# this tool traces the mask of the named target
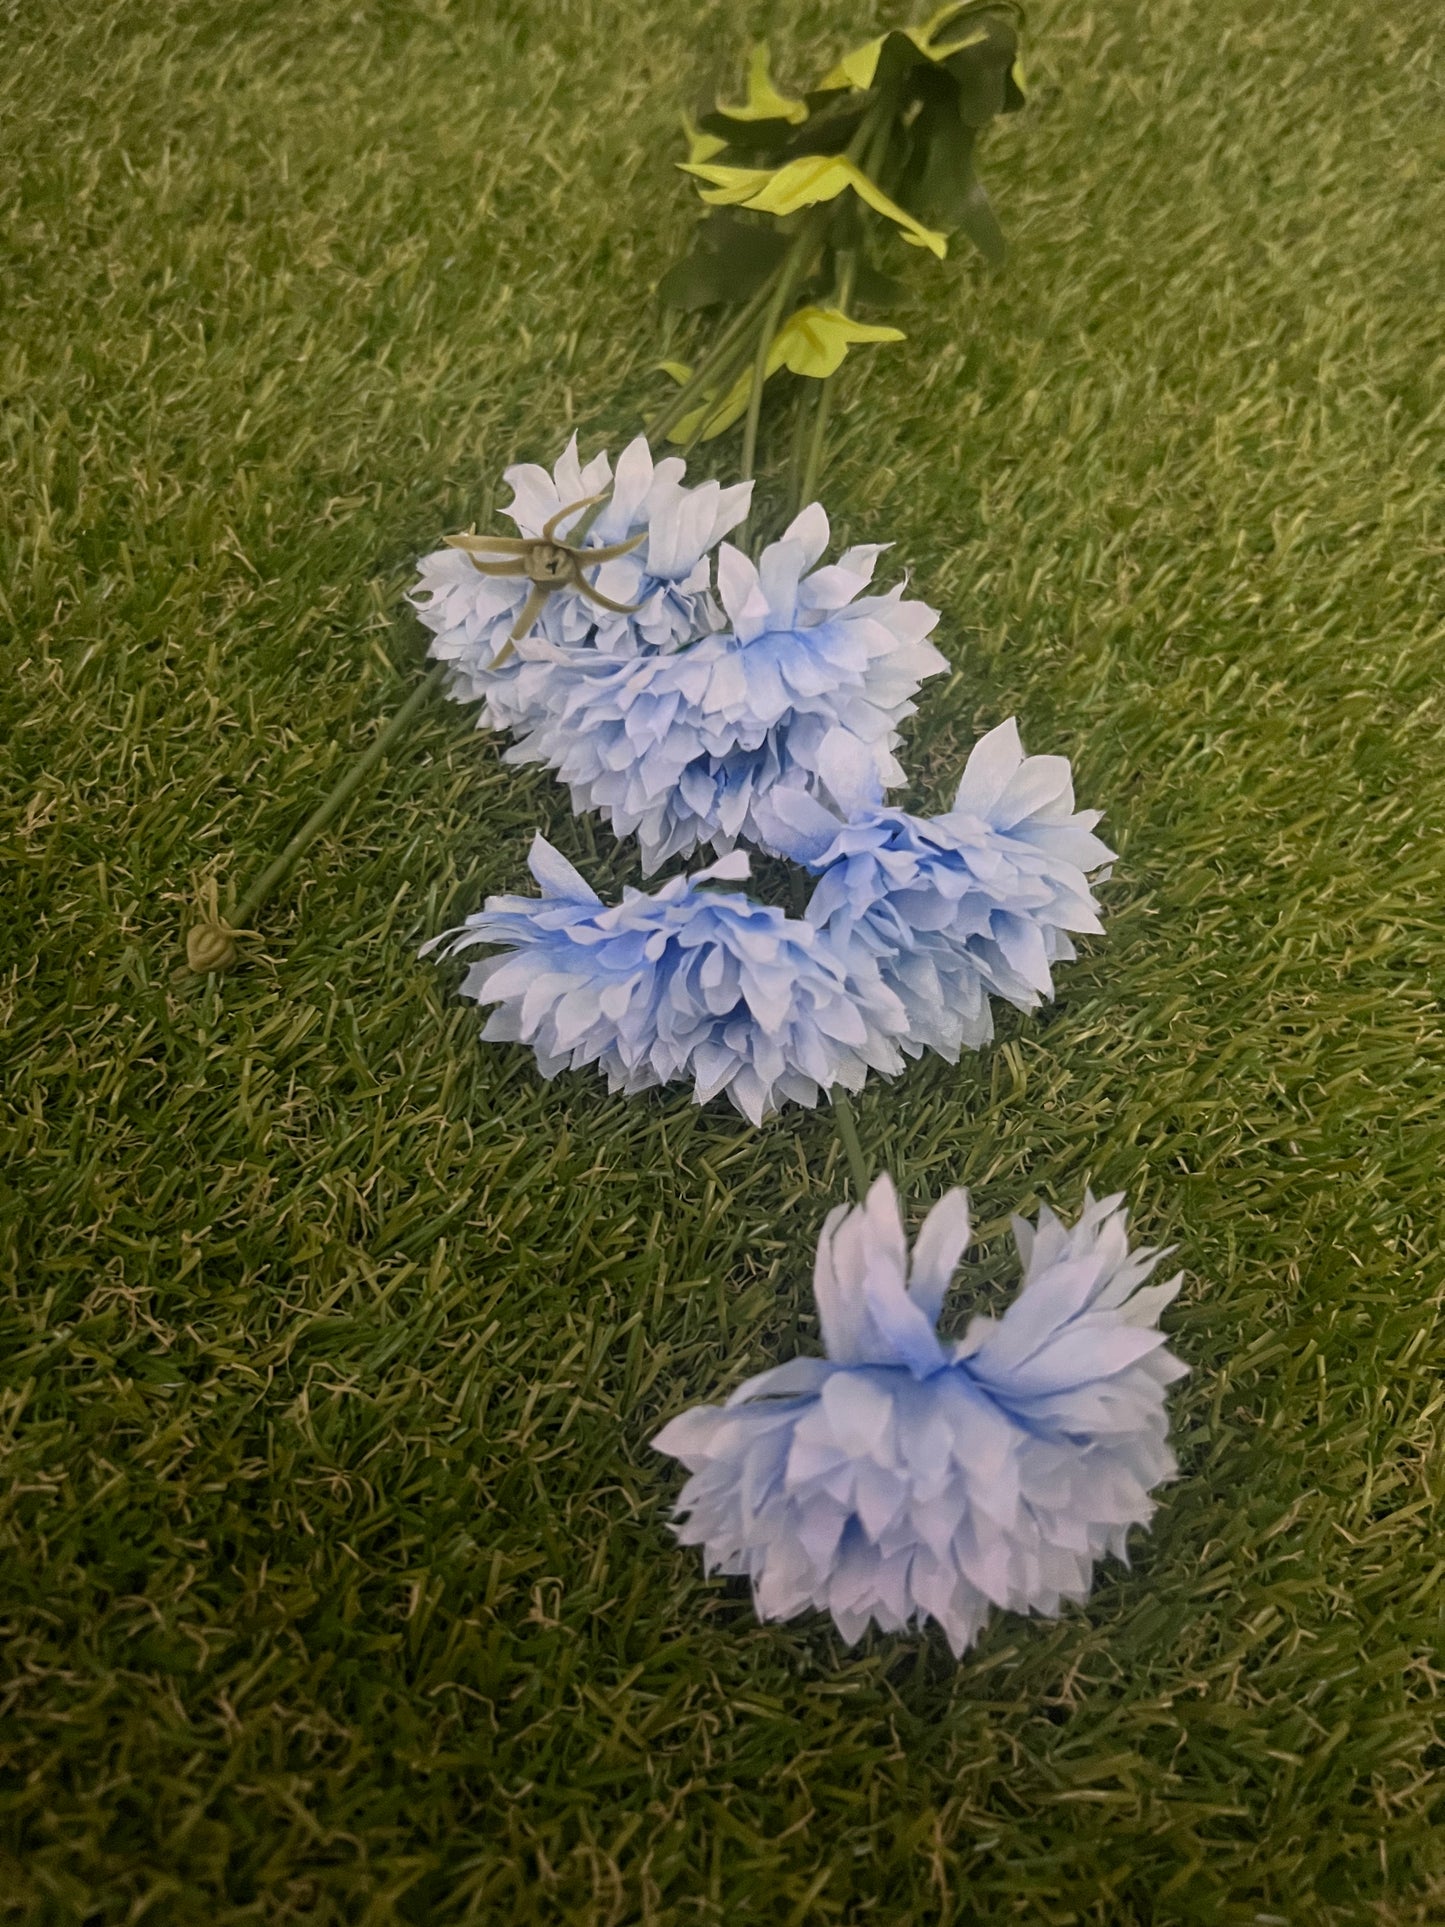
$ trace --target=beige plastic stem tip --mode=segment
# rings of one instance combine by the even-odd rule
[[[191,926],[186,937],[186,957],[189,968],[197,974],[221,973],[229,969],[236,963],[239,955],[235,939],[239,932],[218,918]]]

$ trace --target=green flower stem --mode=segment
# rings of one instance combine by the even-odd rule
[[[432,666],[372,743],[345,772],[275,858],[240,899],[228,920],[216,916],[193,925],[187,934],[186,950],[189,967],[197,974],[218,974],[231,968],[239,959],[236,937],[246,934],[248,925],[285,880],[298,860],[333,820],[406,731],[429,697],[444,684],[448,665],[440,661]],[[581,544],[607,502],[593,502],[568,532],[568,541]]]
[[[794,442],[795,513],[816,496],[830,411],[833,377],[825,377],[820,383],[806,456],[799,476],[796,461],[799,443]],[[846,1157],[859,1204],[866,1200],[871,1178],[858,1135],[856,1119],[850,1097],[841,1086],[834,1086],[830,1094],[836,1131]],[[865,170],[876,181],[891,137],[897,98],[886,95],[868,116],[855,142],[860,152],[867,147]],[[855,250],[839,251],[836,305],[846,314],[856,278],[857,255]]]
[[[866,154],[863,164],[863,171],[881,187],[887,151],[892,139],[899,98],[896,86],[883,94],[868,117],[867,124]]]
[[[870,1184],[870,1173],[864,1157],[858,1135],[855,1115],[849,1095],[841,1085],[835,1085],[829,1093],[838,1136],[846,1155],[859,1204],[865,1200]]]
[[[703,388],[718,378],[720,371],[732,372],[732,362],[741,359],[747,334],[765,308],[786,263],[786,256],[719,337],[688,380],[670,400],[666,407],[646,426],[649,439],[665,436],[696,401],[703,399]]]
[[[413,718],[443,682],[449,665],[438,662],[418,684],[365,752],[357,758],[276,857],[240,899],[233,914],[234,926],[217,918],[193,926],[187,937],[187,957],[192,969],[201,974],[226,970],[238,959],[234,937],[242,932],[285,880],[295,863],[332,821],[411,724]]]
[[[565,539],[569,546],[580,547],[596,521],[610,503],[610,493],[604,497],[593,502],[565,533]]]
[[[794,508],[796,513],[814,499],[817,489],[830,413],[834,376],[825,377],[819,384],[810,438],[800,476],[795,466],[796,486]],[[839,309],[846,314],[856,276],[857,255],[850,251],[840,256],[836,299]]]
[[[753,344],[748,339],[735,339],[731,345],[729,353],[719,363],[714,375],[712,390],[706,402],[719,401],[744,365],[752,359],[754,352]],[[680,445],[679,452],[686,456],[706,434],[713,415],[710,406],[706,404],[697,410],[698,418],[696,425]]]
[[[831,408],[832,386],[835,376],[829,376],[821,380],[815,402],[812,425],[805,456],[797,482],[794,500],[794,513],[798,512],[815,498]]]
[[[808,504],[816,495],[831,408],[833,376],[822,379],[816,401],[812,431],[801,476],[797,478],[795,512]],[[863,171],[880,184],[893,131],[897,99],[891,92],[880,99],[860,131],[860,146],[866,146]],[[859,261],[856,250],[839,250],[835,305],[846,315],[852,297]]]
[[[794,514],[802,500],[798,484],[799,479],[804,473],[810,440],[811,410],[816,398],[811,388],[805,383],[802,387],[794,414],[786,471],[792,496]]]
[[[811,254],[819,239],[820,224],[810,217],[805,222],[783,264],[783,270],[768,306],[755,352],[752,388],[749,397],[740,464],[740,480],[747,481],[754,478],[758,434],[769,353],[782,322],[786,305],[802,273],[807,256]]]
[[[753,479],[756,459],[756,448],[769,351],[783,319],[785,305],[813,250],[821,241],[833,210],[828,204],[814,209],[803,225],[783,265],[782,274],[771,299],[757,346],[741,459],[741,480]],[[886,91],[864,117],[843,157],[856,164],[866,156],[865,171],[871,172],[875,163],[881,163],[887,149],[898,104],[896,90]]]

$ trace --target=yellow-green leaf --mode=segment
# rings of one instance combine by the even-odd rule
[[[819,83],[819,91],[849,88],[865,90],[871,86],[886,36],[880,36],[847,54]]]
[[[968,47],[988,41],[989,33],[986,25],[966,26],[960,38],[944,43],[939,38],[950,21],[961,13],[968,17],[976,14],[976,8],[971,4],[961,5],[955,0],[953,4],[945,5],[920,29],[905,29],[918,48],[934,60],[940,61]]]
[[[795,312],[784,326],[774,344],[774,350],[780,350],[780,363],[797,375],[825,379],[837,371],[851,344],[901,341],[906,337],[897,327],[857,322],[838,309],[809,306]]]
[[[782,119],[796,126],[806,120],[808,111],[805,101],[784,96],[777,91],[771,79],[769,50],[766,43],[758,43],[752,50],[749,67],[747,98],[743,106],[731,106],[718,102],[717,111],[729,118],[740,121],[754,121]]]
[[[688,164],[697,164],[709,162],[719,153],[725,150],[727,142],[715,135],[701,132],[693,122],[690,116],[684,113],[681,118],[684,133],[688,143]]]
[[[962,38],[946,44],[939,43],[936,38],[953,18],[966,8],[967,0],[951,0],[923,25],[900,29],[929,60],[940,61],[988,37],[986,28],[973,28],[965,32]],[[819,83],[819,91],[851,88],[866,90],[872,85],[880,55],[887,36],[882,35],[849,53]]]
[[[703,200],[713,205],[740,205],[784,217],[809,206],[834,199],[848,187],[877,212],[896,223],[909,243],[930,249],[940,259],[947,255],[947,236],[926,227],[889,198],[863,171],[843,156],[806,155],[774,169],[753,169],[706,162],[679,163],[683,168],[711,185],[701,191]]]
[[[773,339],[767,356],[765,380],[783,367],[800,376],[823,380],[835,373],[853,343],[903,341],[903,331],[888,326],[856,322],[839,310],[807,306],[791,315]],[[753,389],[753,370],[751,366],[739,375],[723,396],[712,395],[676,423],[669,436],[673,442],[688,442],[702,426],[702,439],[709,440],[723,433],[744,415]],[[659,364],[680,383],[686,383],[691,372],[684,364],[669,362]]]

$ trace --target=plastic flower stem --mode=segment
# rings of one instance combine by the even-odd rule
[[[806,256],[812,251],[818,237],[819,223],[809,218],[804,225],[784,262],[782,274],[774,290],[766,312],[754,359],[753,378],[745,424],[740,467],[740,481],[754,479],[757,443],[769,351],[782,323],[785,307],[801,274]]]
[[[580,547],[596,521],[610,501],[610,495],[592,503],[566,532],[566,541],[570,546]]]
[[[848,1094],[840,1084],[831,1089],[830,1098],[838,1135],[848,1162],[854,1186],[860,1202],[866,1199],[871,1181],[870,1168],[864,1157],[858,1135],[855,1114]]]
[[[435,663],[370,746],[356,760],[241,899],[232,913],[233,921],[217,918],[194,925],[187,935],[187,961],[195,974],[220,974],[237,962],[236,936],[245,933],[247,925],[285,879],[296,862],[330,823],[406,730],[431,693],[445,682],[447,663]],[[607,504],[605,500],[592,503],[568,532],[567,541],[580,545]]]
[[[722,371],[731,372],[740,355],[751,351],[746,346],[746,336],[766,306],[784,265],[781,260],[745,305],[723,331],[687,382],[673,396],[666,409],[649,424],[647,432],[652,439],[667,433],[695,401],[702,399],[702,391],[708,383],[716,380]]]
[[[359,756],[243,896],[233,912],[234,930],[219,922],[196,925],[189,934],[187,949],[193,967],[200,974],[227,969],[236,959],[234,943],[219,944],[209,954],[195,941],[214,932],[225,939],[243,930],[283,882],[298,859],[325,830],[409,726],[418,711],[445,680],[448,664],[438,662],[415,688],[365,752]]]
[[[832,385],[837,376],[829,376],[820,381],[806,456],[797,485],[794,507],[796,513],[814,499],[817,489],[831,407]],[[850,251],[840,256],[836,301],[839,308],[846,314],[856,275],[857,259],[855,252]]]
[[[833,375],[821,382],[816,402],[812,432],[795,500],[795,511],[799,511],[814,499],[821,470],[824,445],[831,409]],[[866,124],[872,133],[863,165],[865,173],[875,181],[880,180],[893,130],[893,113],[897,99],[890,93],[881,100]],[[835,304],[846,315],[852,297],[858,262],[857,250],[839,250]]]
[[[799,396],[794,415],[786,472],[795,496],[797,492],[796,485],[804,472],[806,451],[810,430],[810,410],[815,398],[808,388],[804,387]]]
[[[720,371],[732,372],[730,363],[743,343],[749,329],[766,306],[785,264],[781,262],[719,337],[687,382],[676,392],[667,405],[647,426],[648,437],[654,440],[667,434],[697,400],[701,399],[704,385],[718,378]]]
[[[712,377],[714,388],[707,401],[711,402],[727,391],[730,384],[745,362],[752,360],[753,348],[750,342],[741,339],[733,342],[730,352],[717,364]],[[713,416],[708,405],[697,408],[697,423],[679,447],[680,454],[687,456],[708,431]]]
[[[751,480],[754,474],[757,440],[769,350],[781,324],[785,305],[811,252],[825,229],[832,210],[825,206],[814,210],[814,218],[806,218],[784,263],[781,276],[769,306],[756,351],[753,380],[745,426],[739,479]],[[870,163],[885,153],[897,104],[896,91],[886,91],[863,118],[843,158],[856,164],[866,154]]]

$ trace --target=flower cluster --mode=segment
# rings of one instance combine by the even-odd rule
[[[1181,1283],[1144,1284],[1164,1253],[1129,1249],[1121,1199],[1092,1200],[1071,1230],[1044,1209],[1035,1228],[1014,1220],[1024,1283],[1001,1320],[976,1315],[962,1340],[944,1341],[935,1330],[950,1279],[970,1234],[966,1193],[954,1190],[933,1207],[910,1254],[890,1180],[879,1177],[862,1208],[837,1207],[825,1222],[816,1257],[815,1290],[826,1358],[800,1357],[745,1382],[723,1406],[698,1407],[673,1420],[652,1442],[691,1472],[678,1503],[680,1541],[703,1546],[707,1570],[748,1576],[761,1619],[787,1619],[810,1607],[828,1611],[849,1644],[874,1620],[883,1631],[934,1618],[960,1657],[995,1606],[1050,1614],[1088,1594],[1096,1559],[1125,1555],[1128,1529],[1151,1518],[1150,1490],[1177,1470],[1168,1442],[1164,1390],[1187,1369],[1166,1350],[1156,1322]]]
[[[566,586],[545,601],[532,633],[553,646],[629,657],[675,647],[719,626],[708,558],[719,541],[747,515],[752,489],[750,482],[723,489],[715,480],[690,489],[681,485],[686,464],[676,456],[654,463],[646,438],[639,435],[624,451],[614,473],[604,452],[584,466],[579,462],[575,434],[551,474],[536,464],[516,464],[503,473],[514,494],[506,513],[524,537],[538,539],[569,507],[578,511],[556,530],[560,537],[575,541],[588,502],[605,495],[605,505],[581,536],[582,548],[609,548],[639,535],[645,538],[633,552],[599,565],[592,584],[610,600],[633,607],[628,614],[610,612]],[[523,574],[501,577],[481,573],[462,547],[446,547],[425,557],[410,599],[434,637],[429,654],[451,666],[451,693],[459,700],[491,700],[518,672],[496,670],[532,588]]]
[[[816,928],[741,894],[698,887],[713,880],[746,878],[750,861],[741,851],[690,878],[675,878],[650,895],[629,888],[618,906],[606,907],[573,867],[538,834],[529,861],[542,897],[494,896],[462,929],[435,940],[449,956],[479,945],[501,947],[503,954],[471,965],[461,994],[496,1007],[483,1029],[485,1039],[526,1042],[546,1079],[567,1067],[601,1066],[612,1090],[633,1093],[679,1079],[691,1079],[699,1104],[722,1092],[756,1125],[788,1099],[811,1107],[823,1088],[859,1089],[869,1068],[891,1073],[902,1067],[897,1040],[906,1023],[901,1005],[866,958],[850,970]]]
[[[625,1026],[616,1028],[615,948],[579,935],[549,976],[567,980],[555,1032],[518,952],[561,942],[555,904],[482,912],[459,942],[510,946],[511,959],[466,980],[499,1005],[484,1034],[528,1041],[547,1076],[563,1064],[602,1064],[615,1089],[690,1077],[699,1101],[724,1088],[751,1117],[826,1083],[854,1089],[866,1065],[885,1071],[929,1048],[951,1061],[992,1037],[991,998],[1031,1011],[1052,992],[1051,965],[1073,956],[1072,935],[1100,929],[1090,882],[1112,855],[1092,832],[1097,814],[1075,811],[1067,760],[1025,756],[1012,720],[976,745],[949,812],[927,819],[885,805],[885,793],[905,780],[896,752],[922,682],[948,665],[929,639],[938,613],[902,591],[870,592],[881,545],[856,545],[825,566],[830,524],[820,504],[807,506],[755,562],[723,539],[747,513],[751,487],[685,486],[679,457],[656,462],[639,436],[612,469],[604,454],[583,466],[573,438],[552,472],[526,464],[507,470],[520,541],[475,538],[426,558],[414,598],[460,699],[482,699],[484,723],[513,733],[507,761],[548,766],[568,787],[576,812],[601,812],[619,837],[637,836],[647,876],[672,859],[749,844],[802,865],[817,881],[802,925],[761,910],[678,882],[606,912],[569,866],[568,900],[631,930],[650,917],[689,955],[705,939],[678,937],[681,920],[734,933],[740,956],[765,933],[805,986],[829,982],[827,1023],[774,1026],[745,994],[711,1030],[729,1036],[729,1068],[681,1022],[673,996],[691,997],[689,973],[662,967],[628,993]],[[555,576],[520,552],[565,543]],[[817,1038],[860,1051],[835,1066]],[[856,1021],[840,1031],[839,1000],[857,996]]]
[[[872,958],[909,1013],[905,1051],[916,1056],[926,1047],[955,1063],[963,1047],[978,1048],[992,1038],[991,995],[1028,1012],[1053,993],[1051,964],[1075,956],[1070,934],[1101,931],[1089,880],[1114,854],[1093,833],[1099,812],[1074,812],[1070,766],[1062,756],[1025,756],[1012,718],[983,737],[971,752],[950,811],[928,820],[879,804],[872,770],[838,738],[824,746],[822,777],[845,811],[841,821],[806,794],[781,794],[769,798],[763,824],[764,842],[820,876],[806,915],[849,955],[860,949]]]
[[[977,741],[948,810],[923,818],[885,800],[906,778],[897,751],[923,681],[949,667],[930,639],[939,614],[903,591],[872,588],[883,545],[854,545],[827,566],[828,515],[812,502],[754,560],[725,538],[748,519],[752,486],[687,485],[681,457],[657,461],[641,435],[619,457],[581,462],[574,436],[551,472],[527,463],[507,469],[515,535],[463,533],[424,559],[412,598],[457,700],[480,702],[480,725],[512,734],[505,760],[550,769],[582,812],[639,841],[644,875],[708,849],[715,862],[608,905],[540,833],[529,857],[539,896],[496,896],[425,950],[469,958],[459,993],[487,1007],[484,1040],[528,1045],[547,1080],[565,1069],[599,1069],[614,1094],[689,1082],[698,1105],[724,1095],[750,1123],[830,1094],[860,1192],[868,1175],[844,1094],[932,1049],[951,1063],[992,1038],[992,999],[1036,1011],[1077,935],[1101,929],[1092,885],[1112,860],[1059,755],[1026,755],[1012,720]],[[1122,1199],[1086,1200],[1079,1223],[1013,1221],[1024,1281],[1002,1318],[975,1316],[959,1340],[937,1330],[969,1229],[967,1194],[953,1190],[932,1209],[910,1254],[892,1182],[879,1176],[862,1205],[828,1213],[814,1271],[825,1356],[793,1359],[666,1425],[652,1444],[689,1468],[673,1528],[713,1572],[745,1575],[764,1621],[827,1610],[845,1640],[934,1620],[960,1656],[996,1607],[1050,1615],[1088,1594],[1095,1565],[1152,1516],[1154,1487],[1172,1474],[1165,1389],[1184,1372],[1157,1325],[1180,1282],[1147,1283],[1163,1253],[1129,1250]],[[974,0],[951,0],[931,22],[859,47],[807,100],[787,100],[755,59],[745,108],[718,108],[689,162],[710,204],[784,216],[852,194],[922,247],[947,247],[925,218],[963,229],[993,259],[1003,246],[970,169],[973,132],[1014,103],[1011,24]],[[814,227],[789,240],[721,219],[668,281],[679,303],[749,302],[721,355],[692,375],[658,426],[692,442],[748,412],[746,467],[756,446],[758,383],[778,368],[826,379],[856,339],[901,339],[813,301],[783,316]],[[812,892],[796,916],[728,887],[752,873],[743,843],[797,866]],[[886,109],[907,139],[897,201],[857,164],[858,139]],[[851,288],[859,265],[853,223],[831,225],[849,247],[827,276]],[[820,404],[806,472],[814,472],[827,414]]]
[[[904,780],[893,752],[921,680],[946,668],[946,660],[926,639],[938,612],[901,594],[866,595],[880,548],[852,547],[831,567],[816,568],[829,540],[828,517],[815,503],[754,563],[727,543],[718,558],[718,593],[728,626],[701,634],[680,651],[617,658],[543,644],[489,697],[490,720],[511,728],[519,739],[507,761],[547,764],[569,787],[576,812],[600,811],[619,836],[638,835],[645,874],[708,843],[721,854],[741,841],[760,842],[758,810],[775,787],[825,795],[819,756],[831,737],[863,757],[880,789]]]
[[[751,1123],[830,1094],[862,1204],[829,1212],[816,1253],[815,1290],[825,1357],[797,1357],[669,1423],[652,1443],[687,1466],[675,1535],[703,1549],[705,1570],[748,1577],[761,1619],[826,1610],[846,1640],[934,1620],[961,1657],[996,1606],[1050,1614],[1088,1594],[1095,1566],[1153,1514],[1152,1489],[1177,1469],[1167,1442],[1166,1389],[1183,1371],[1157,1326],[1180,1281],[1147,1283],[1163,1253],[1129,1250],[1122,1200],[1087,1198],[1078,1224],[1014,1221],[1023,1285],[1002,1317],[974,1316],[962,1339],[939,1336],[945,1296],[970,1234],[967,1194],[953,1190],[929,1214],[910,1253],[891,1181],[868,1178],[846,1094],[931,1049],[950,1062],[992,1038],[994,998],[1030,1012],[1053,993],[1052,968],[1100,926],[1093,886],[1112,860],[1061,756],[1027,756],[1011,719],[976,743],[948,810],[925,818],[885,800],[906,778],[897,754],[922,683],[949,667],[930,639],[939,612],[873,580],[884,545],[855,545],[828,565],[829,518],[814,501],[753,558],[725,539],[747,524],[753,485],[686,484],[682,457],[655,460],[646,437],[582,463],[574,436],[551,471],[528,463],[506,469],[514,534],[462,532],[424,560],[411,596],[456,700],[480,704],[479,725],[510,734],[507,762],[547,768],[620,839],[637,837],[644,876],[708,850],[711,865],[606,903],[539,833],[529,856],[538,896],[499,895],[424,950],[468,959],[460,994],[487,1008],[482,1037],[527,1045],[544,1077],[592,1067],[620,1094],[684,1081],[699,1104],[724,1095]],[[743,468],[751,472],[768,377],[827,381],[855,343],[904,338],[846,311],[889,290],[867,240],[872,218],[939,258],[957,231],[997,263],[1004,243],[972,165],[978,131],[1022,103],[1009,10],[985,0],[948,0],[928,23],[879,34],[796,99],[773,86],[765,50],[754,54],[746,99],[690,125],[688,168],[712,213],[661,291],[674,306],[739,309],[697,367],[662,363],[682,385],[653,426],[690,446],[746,415]],[[727,887],[751,876],[746,844],[796,867],[794,915]],[[826,394],[797,417],[793,465],[806,502],[827,428]]]

